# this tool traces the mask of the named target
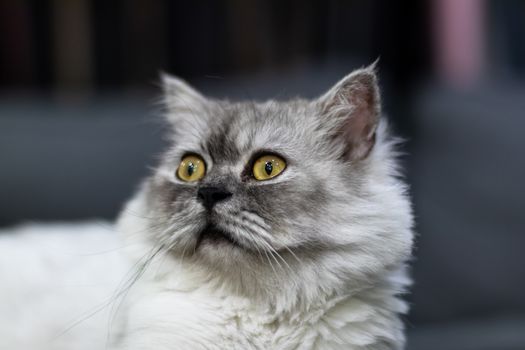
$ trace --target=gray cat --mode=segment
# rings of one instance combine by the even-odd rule
[[[129,255],[142,269],[119,314],[120,330],[114,340],[115,349],[400,349],[404,346],[403,324],[398,317],[408,309],[399,296],[410,282],[405,271],[413,240],[411,208],[405,186],[399,177],[394,148],[395,140],[388,136],[386,124],[380,117],[380,97],[375,72],[373,66],[351,73],[316,100],[297,99],[285,102],[237,103],[206,98],[178,78],[164,76],[166,116],[170,124],[172,141],[159,166],[121,213],[118,226],[129,246]]]

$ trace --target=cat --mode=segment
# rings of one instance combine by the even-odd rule
[[[112,328],[111,348],[116,350],[171,349],[403,349],[405,344],[404,327],[400,317],[408,311],[402,296],[411,282],[406,270],[413,243],[413,217],[406,186],[401,179],[396,158],[396,139],[390,136],[383,118],[375,65],[353,71],[321,96],[313,100],[295,99],[284,102],[232,102],[207,98],[181,79],[163,75],[165,113],[171,143],[157,167],[122,211],[117,226],[126,241],[128,255],[137,268],[130,281]]]

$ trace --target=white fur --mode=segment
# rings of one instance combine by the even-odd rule
[[[119,251],[121,247],[111,224],[88,222],[75,224],[29,224],[0,231],[0,350],[92,350],[105,348],[109,318],[111,311],[109,300],[125,274],[126,269],[125,262]]]

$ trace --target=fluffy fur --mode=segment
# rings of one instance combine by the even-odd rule
[[[97,222],[53,224],[26,224],[8,229],[0,230],[0,350],[85,350],[104,349],[107,342],[108,326],[113,312],[111,307],[114,293],[129,267],[120,253],[121,244],[112,224]]]
[[[107,347],[113,350],[232,349],[403,349],[404,333],[400,316],[408,310],[400,296],[410,282],[404,269],[412,249],[412,216],[406,189],[399,176],[395,160],[394,141],[388,135],[385,121],[380,121],[380,98],[373,66],[351,73],[318,99],[237,103],[208,99],[179,79],[164,77],[166,116],[169,123],[171,145],[160,163],[122,212],[117,225],[121,241],[99,225],[52,226],[39,230],[31,226],[19,228],[16,234],[0,234],[0,299],[8,302],[0,305],[0,349],[99,349]],[[251,164],[259,154],[276,153],[288,162],[283,173],[267,181],[256,181],[251,175]],[[175,174],[182,156],[189,153],[200,155],[206,161],[207,173],[199,182],[183,182]],[[232,194],[207,210],[198,196],[200,187],[214,186]],[[83,321],[65,332],[77,320]]]
[[[114,338],[114,349],[401,349],[404,344],[403,325],[398,316],[406,311],[406,305],[399,297],[409,282],[404,269],[412,244],[412,216],[404,185],[398,178],[392,140],[388,138],[385,123],[380,121],[380,100],[374,71],[372,67],[351,73],[318,100],[303,100],[236,103],[207,99],[179,79],[164,78],[166,114],[172,128],[172,145],[153,175],[144,182],[138,193],[125,208],[119,220],[119,228],[133,247],[129,253],[145,272],[133,287],[126,299],[123,327]],[[287,160],[287,167],[283,173],[267,181],[257,181],[250,176],[253,158],[266,153],[275,153]],[[207,166],[206,176],[198,182],[183,182],[175,174],[180,158],[189,153],[201,155]],[[233,195],[208,211],[199,200],[197,191],[206,186],[218,187]],[[228,239],[210,238],[210,224],[219,229]]]

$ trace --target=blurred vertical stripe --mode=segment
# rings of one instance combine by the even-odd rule
[[[0,1],[0,81],[22,87],[26,87],[34,82],[35,65],[31,16],[29,4],[25,1]]]
[[[92,49],[90,21],[90,11],[89,0],[53,0],[53,15],[54,19],[52,28],[54,39],[53,56],[56,87],[59,92],[81,89],[89,89],[92,83],[92,72],[93,68],[92,59]]]

